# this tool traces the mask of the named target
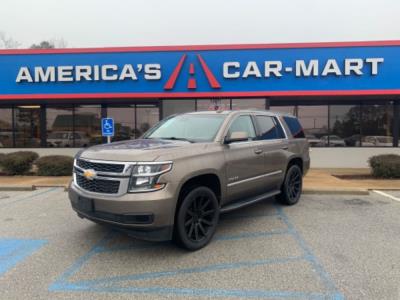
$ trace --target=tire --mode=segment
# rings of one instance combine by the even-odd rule
[[[175,241],[182,247],[192,251],[199,250],[208,244],[212,238],[216,230],[219,219],[219,206],[217,198],[214,192],[210,189],[203,186],[192,188],[185,196],[177,212],[175,224]]]
[[[302,187],[303,183],[302,172],[298,165],[291,165],[288,169],[286,173],[284,182],[281,188],[281,193],[277,197],[280,202],[285,205],[292,205],[296,204],[299,200],[302,192]]]

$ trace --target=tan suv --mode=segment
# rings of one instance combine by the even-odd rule
[[[305,138],[301,125],[295,117],[266,111],[218,111],[216,112],[197,112],[174,115],[163,120],[153,127],[140,139],[95,146],[84,150],[77,154],[74,163],[74,178],[69,190],[69,195],[73,208],[79,216],[103,224],[107,224],[138,238],[157,241],[173,239],[187,249],[194,250],[204,247],[212,238],[216,230],[220,213],[231,211],[276,195],[282,203],[289,205],[297,203],[302,192],[302,177],[307,172],[310,163],[308,142]]]

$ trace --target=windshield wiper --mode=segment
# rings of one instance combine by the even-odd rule
[[[175,137],[161,137],[160,139],[172,140],[176,140],[185,141],[192,143],[195,143],[195,141],[185,138]]]

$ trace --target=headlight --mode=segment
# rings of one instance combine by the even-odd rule
[[[161,174],[163,174],[171,170],[172,166],[172,162],[161,162],[159,163],[139,163],[134,166],[132,173],[128,191],[133,193],[136,192],[140,192],[153,191],[162,189],[165,185],[165,183],[159,183],[158,180]]]

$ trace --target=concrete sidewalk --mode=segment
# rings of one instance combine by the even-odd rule
[[[357,190],[361,194],[366,194],[369,190],[373,190],[377,189],[382,190],[400,190],[400,179],[372,179],[368,178],[364,179],[340,179],[334,175],[357,175],[361,178],[364,174],[366,178],[370,174],[370,170],[365,168],[366,169],[311,169],[306,176],[304,180],[304,193],[318,193],[347,194],[345,193],[357,194]]]
[[[375,189],[384,190],[400,190],[400,179],[395,180],[379,179],[340,179],[332,175],[369,175],[369,169],[311,169],[306,176],[304,180],[304,193],[321,193],[344,194],[348,193],[355,194],[367,194],[369,190]],[[56,186],[67,187],[71,179],[71,176],[57,177],[27,176],[2,176],[0,179],[0,190],[30,190],[41,187],[51,187]]]

